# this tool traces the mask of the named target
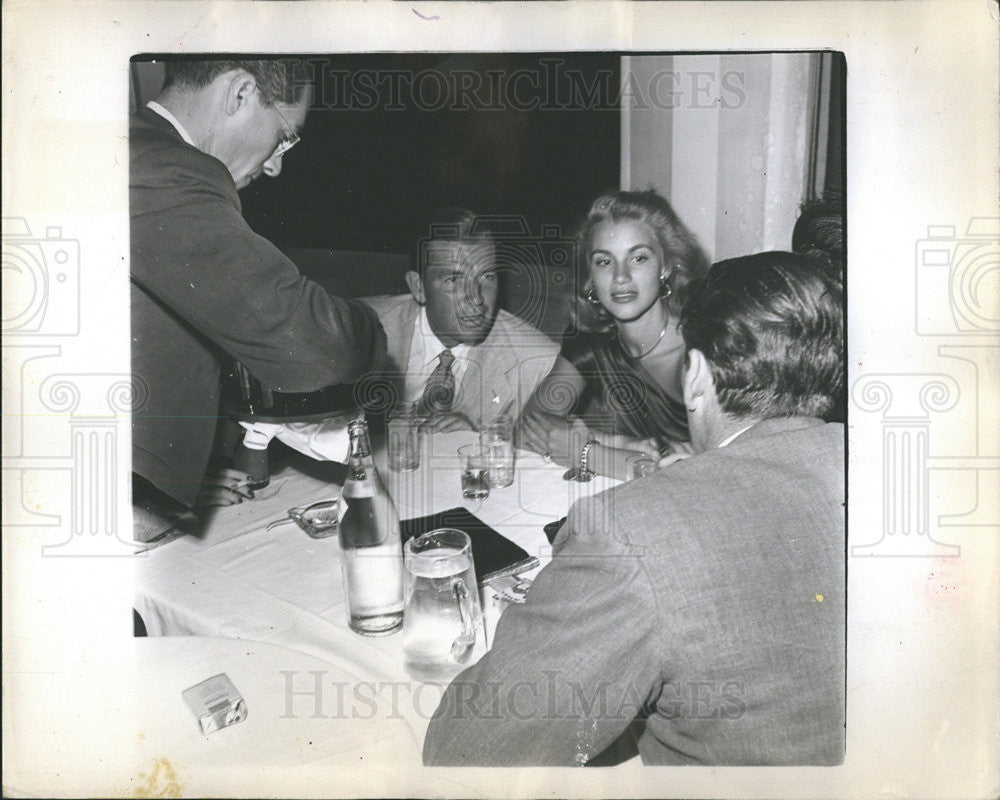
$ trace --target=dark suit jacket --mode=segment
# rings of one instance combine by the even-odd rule
[[[167,121],[146,108],[130,121],[130,185],[133,374],[138,398],[133,417],[133,470],[182,503],[190,506],[195,500],[212,445],[219,409],[219,353],[226,352],[241,361],[256,378],[277,391],[305,392],[355,380],[382,357],[385,341],[375,316],[361,303],[334,298],[299,273],[296,267],[269,242],[252,231],[241,215],[241,204],[232,177],[223,163],[185,143]]]
[[[498,624],[492,650],[451,684],[429,726],[424,747],[424,763],[453,765],[582,764],[603,751],[639,718],[639,751],[646,764],[780,765],[831,765],[843,762],[845,736],[845,546],[843,426],[794,417],[761,422],[729,444],[575,504],[556,542],[558,553],[536,578],[524,605],[508,607]]]
[[[468,365],[458,389],[452,410],[464,414],[474,425],[481,417],[486,423],[506,408],[512,417],[516,418],[538,384],[551,370],[559,350],[556,343],[523,320],[501,309],[489,336],[479,345],[470,348]],[[420,306],[409,294],[364,298],[365,302],[375,309],[387,336],[388,376],[397,393],[401,393],[412,339]]]

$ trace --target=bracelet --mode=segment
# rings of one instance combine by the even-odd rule
[[[588,459],[591,448],[599,442],[592,439],[586,442],[582,448],[577,466],[570,469],[562,476],[566,480],[571,480],[579,482],[588,482],[596,475],[593,471],[589,469]]]
[[[591,479],[595,473],[589,467],[588,461],[591,448],[598,443],[594,440],[588,440],[583,446],[580,455],[578,474],[578,480],[587,481]]]

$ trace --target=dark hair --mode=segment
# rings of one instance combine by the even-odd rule
[[[827,417],[836,412],[845,385],[843,299],[840,285],[815,258],[784,252],[768,252],[716,262],[706,277],[692,286],[681,320],[682,332],[687,348],[700,350],[707,359],[722,410],[735,416],[774,417],[799,416]]]
[[[575,300],[574,316],[583,329],[609,330],[614,323],[613,317],[605,310],[587,302],[585,288],[589,283],[589,253],[592,233],[596,226],[605,221],[633,220],[645,223],[652,229],[660,248],[664,266],[671,268],[669,280],[670,294],[665,303],[675,316],[681,314],[690,281],[704,274],[708,266],[708,260],[696,238],[681,221],[666,199],[652,189],[644,191],[619,191],[603,195],[594,200],[589,211],[578,227],[576,234],[579,255],[578,278],[579,295]]]
[[[791,245],[793,252],[825,260],[835,274],[842,277],[844,266],[844,222],[845,210],[841,196],[836,193],[831,193],[822,198],[806,202],[802,205],[800,215],[794,226]]]
[[[428,241],[471,242],[479,242],[488,241],[492,238],[486,221],[471,211],[460,207],[442,207],[430,210],[422,216],[411,238],[412,245],[410,256],[411,267],[423,276],[425,267],[425,246]]]
[[[305,62],[301,59],[239,60],[187,60],[165,61],[164,90],[174,86],[191,89],[203,88],[209,85],[220,75],[232,70],[244,70],[253,76],[259,88],[262,102],[269,106],[277,102],[288,104],[298,104],[309,90],[311,82],[306,79]]]

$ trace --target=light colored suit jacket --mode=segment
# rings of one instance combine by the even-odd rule
[[[526,322],[501,309],[490,334],[482,344],[470,348],[468,365],[457,391],[453,410],[464,415],[474,424],[481,419],[487,423],[505,409],[515,420],[541,380],[549,374],[560,349],[556,343]],[[377,314],[386,334],[389,376],[401,396],[411,343],[420,306],[409,294],[362,298]]]
[[[777,765],[829,765],[842,763],[845,743],[845,545],[843,425],[793,417],[762,421],[724,448],[709,451],[575,504],[556,542],[557,554],[536,578],[523,605],[510,606],[499,621],[492,650],[452,682],[429,726],[423,750],[426,765],[571,765],[589,762],[637,721],[639,751],[646,764]]]

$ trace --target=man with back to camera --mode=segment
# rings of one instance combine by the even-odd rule
[[[581,765],[592,761],[628,733],[638,734],[637,748],[645,764],[780,765],[836,765],[843,761],[845,741],[845,596],[844,427],[821,420],[838,397],[844,380],[842,302],[839,284],[815,260],[788,253],[764,253],[717,263],[694,287],[681,319],[687,354],[683,391],[695,454],[653,474],[575,503],[555,542],[555,557],[535,579],[524,604],[510,606],[499,621],[492,650],[453,681],[428,725],[423,762],[429,765]]]
[[[549,373],[559,349],[557,344],[525,321],[498,308],[499,283],[495,241],[473,212],[458,208],[434,209],[421,224],[406,281],[411,293],[397,296],[364,298],[375,309],[386,332],[390,376],[402,400],[416,403],[430,417],[430,428],[441,431],[473,428],[505,412],[515,419],[542,378]]]
[[[163,92],[132,118],[130,128],[130,182],[133,375],[146,402],[133,414],[133,498],[135,506],[135,538],[145,542],[177,524],[189,524],[207,466],[219,415],[220,353],[235,357],[262,383],[279,392],[307,392],[354,380],[382,363],[385,337],[372,311],[359,302],[330,297],[321,287],[305,278],[273,244],[254,233],[242,217],[239,191],[261,176],[278,177],[285,154],[299,139],[309,104],[310,84],[296,79],[293,60],[249,61],[168,61]]]

